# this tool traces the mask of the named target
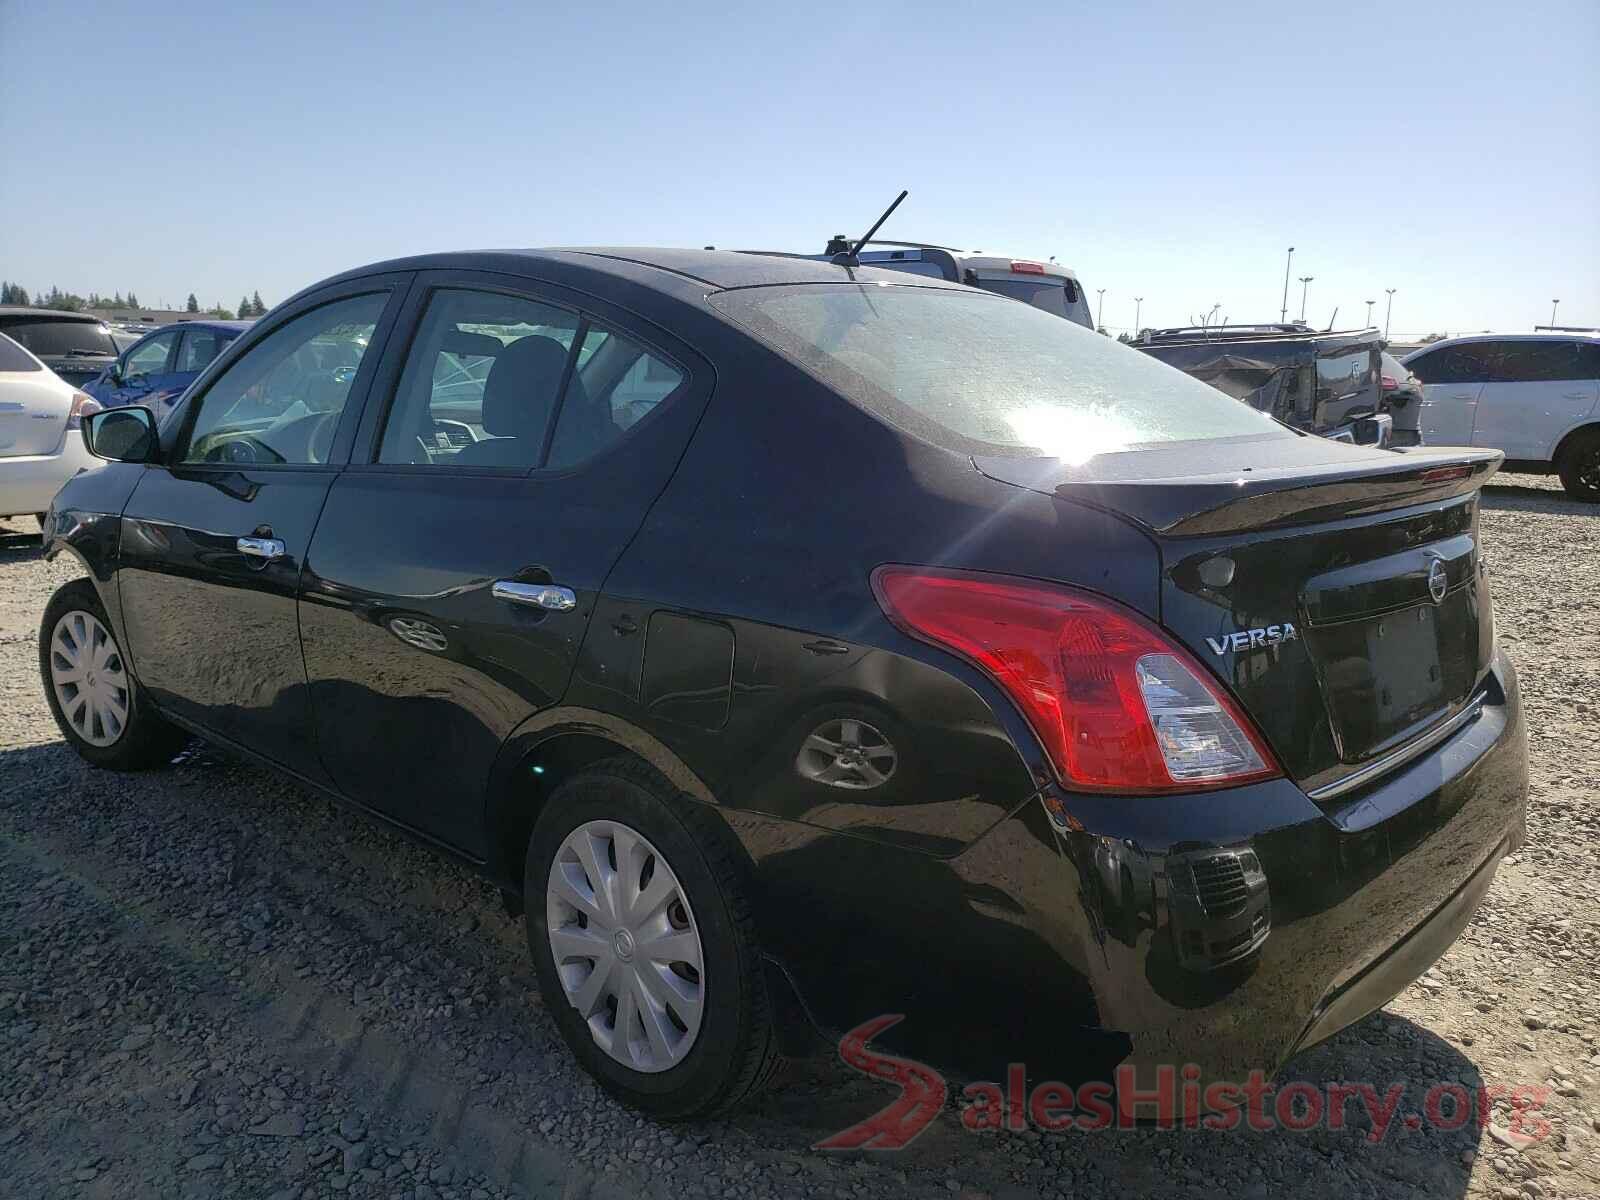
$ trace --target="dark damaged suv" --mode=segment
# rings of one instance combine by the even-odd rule
[[[46,521],[47,552],[79,557],[86,575],[55,593],[40,630],[43,683],[64,737],[91,763],[121,769],[164,764],[190,732],[263,761],[474,866],[522,908],[546,1006],[582,1064],[618,1097],[663,1117],[702,1114],[741,1101],[781,1059],[885,1014],[905,1014],[882,1041],[960,1074],[994,1079],[1013,1060],[1046,1078],[1144,1078],[1160,1064],[1196,1063],[1215,1081],[1269,1069],[1382,1004],[1428,966],[1462,929],[1524,823],[1525,746],[1514,672],[1498,651],[1478,540],[1478,493],[1501,456],[1468,448],[1392,454],[1300,435],[1201,383],[1061,318],[956,284],[831,264],[733,253],[593,249],[445,254],[383,263],[316,284],[245,333],[200,377],[159,431],[146,409],[111,409],[86,422],[92,449],[114,463],[69,482]]]

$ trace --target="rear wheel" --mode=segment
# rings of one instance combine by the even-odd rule
[[[631,760],[615,758],[590,767],[555,790],[534,827],[524,868],[527,936],[546,1005],[580,1064],[616,1098],[661,1119],[706,1116],[740,1103],[766,1085],[779,1062],[776,1033],[749,905],[732,860],[709,825],[648,768]]]
[[[82,578],[59,588],[45,609],[39,636],[40,664],[48,705],[65,739],[80,756],[96,766],[128,770],[164,765],[184,745],[185,735],[161,717],[142,699],[92,582]]]
[[[1575,499],[1590,502],[1600,502],[1600,430],[1586,430],[1573,436],[1562,449],[1556,466],[1565,490]]]

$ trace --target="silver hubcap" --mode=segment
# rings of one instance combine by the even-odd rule
[[[131,683],[116,643],[104,625],[91,613],[75,609],[62,616],[55,626],[50,643],[51,684],[61,710],[74,732],[87,743],[99,747],[109,747],[121,737],[128,719]]]
[[[805,739],[796,758],[796,769],[802,776],[820,783],[846,789],[865,790],[880,786],[890,780],[897,763],[897,754],[888,739],[873,726],[855,719],[837,719],[821,726]]]
[[[679,1063],[691,1051],[701,1024],[705,999],[702,943],[688,901],[674,872],[654,846],[637,831],[613,821],[591,821],[570,832],[554,859],[547,884],[547,927],[552,956],[567,999],[587,1023],[595,1043],[616,1061],[638,1072],[661,1072]]]

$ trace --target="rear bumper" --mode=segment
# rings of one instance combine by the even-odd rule
[[[0,517],[45,512],[61,486],[80,471],[100,465],[99,461],[84,448],[81,435],[77,430],[67,430],[62,443],[53,454],[10,457],[0,457]]]
[[[1117,1078],[1118,1067],[1131,1067],[1141,1087],[1193,1063],[1206,1081],[1243,1082],[1256,1070],[1271,1075],[1293,1054],[1379,1008],[1423,972],[1456,938],[1489,885],[1500,857],[1522,841],[1527,787],[1526,743],[1514,670],[1497,656],[1480,716],[1444,742],[1361,791],[1320,806],[1288,780],[1186,797],[1088,797],[1047,792],[1006,819],[957,857],[901,876],[880,858],[872,907],[857,903],[855,953],[842,942],[827,955],[827,982],[796,973],[809,1008],[837,1030],[889,1011],[906,1015],[876,1043],[971,1079],[1005,1079],[1008,1063],[1024,1063],[1030,1078],[1070,1081]],[[848,998],[837,994],[840,983],[860,984]]]
[[[1379,1008],[1426,970],[1455,940],[1490,884],[1500,858],[1523,839],[1526,797],[1526,742],[1514,669],[1497,657],[1480,716],[1437,747],[1361,792],[1320,807],[1288,781],[1171,803],[1166,814],[1142,811],[1121,842],[1143,853],[1151,887],[1126,941],[1110,932],[1130,925],[1099,896],[1089,896],[1083,957],[1102,1032],[1127,1035],[1127,1055],[1142,1081],[1156,1066],[1198,1064],[1208,1079],[1244,1080],[1251,1070],[1274,1071],[1290,1056]],[[1119,814],[1102,805],[1104,819],[1125,824],[1131,806],[1124,800]],[[1066,832],[1068,846],[1088,833]]]
[[[1384,1005],[1440,958],[1464,929],[1490,885],[1500,858],[1517,845],[1518,835],[1508,832],[1506,840],[1496,846],[1478,870],[1430,916],[1357,976],[1324,997],[1293,1049],[1304,1049],[1331,1036]]]

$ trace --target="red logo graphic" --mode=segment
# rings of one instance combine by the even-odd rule
[[[1480,1129],[1490,1123],[1493,1104],[1510,1100],[1509,1136],[1520,1145],[1538,1143],[1550,1135],[1550,1123],[1537,1115],[1550,1098],[1548,1087],[1482,1084],[1473,1093],[1457,1082],[1435,1084],[1425,1092],[1422,1113],[1400,1113],[1409,1082],[1393,1082],[1386,1090],[1369,1083],[1330,1082],[1319,1086],[1304,1079],[1277,1085],[1260,1069],[1251,1070],[1243,1083],[1217,1079],[1202,1086],[1202,1069],[1197,1065],[1155,1064],[1153,1088],[1140,1086],[1136,1069],[1126,1062],[1115,1069],[1116,1082],[1090,1081],[1077,1087],[1050,1080],[1028,1089],[1025,1063],[1009,1063],[1005,1083],[975,1082],[963,1088],[960,1120],[968,1132],[1024,1132],[1031,1127],[1042,1132],[1131,1130],[1139,1126],[1139,1111],[1153,1108],[1154,1128],[1229,1131],[1244,1127],[1261,1132],[1280,1128],[1299,1133],[1315,1127],[1344,1130],[1348,1103],[1355,1099],[1370,1119],[1366,1142],[1380,1143],[1396,1119],[1409,1128],[1459,1129],[1475,1118]],[[900,1096],[873,1116],[812,1145],[815,1150],[902,1150],[924,1132],[944,1108],[950,1090],[944,1078],[928,1065],[868,1049],[871,1039],[905,1019],[903,1014],[887,1014],[864,1022],[840,1039],[840,1056],[846,1064],[867,1076],[900,1087]]]
[[[875,1149],[898,1150],[908,1145],[927,1128],[943,1108],[949,1092],[943,1076],[924,1064],[871,1050],[867,1045],[869,1040],[903,1020],[903,1014],[890,1014],[874,1018],[849,1031],[840,1041],[840,1056],[847,1065],[873,1078],[897,1085],[902,1090],[899,1097],[874,1115],[813,1145],[813,1149]]]

